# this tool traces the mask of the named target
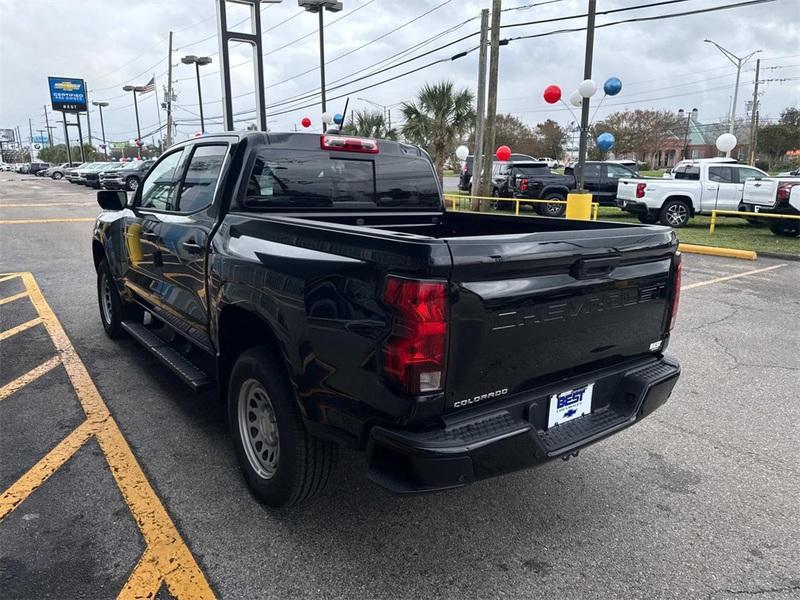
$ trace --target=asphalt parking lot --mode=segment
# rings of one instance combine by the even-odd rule
[[[446,493],[411,497],[396,497],[367,481],[360,453],[343,452],[332,484],[317,500],[285,514],[273,514],[254,501],[241,479],[228,438],[225,411],[212,393],[194,395],[132,340],[115,342],[105,337],[98,317],[90,238],[96,207],[93,192],[67,183],[2,173],[0,179],[0,592],[2,598],[574,598],[797,598],[800,594],[800,314],[800,263],[765,259],[755,263],[686,254],[680,316],[670,349],[682,362],[684,372],[669,403],[644,422],[582,452],[579,457]]]

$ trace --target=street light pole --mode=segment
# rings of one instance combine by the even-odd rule
[[[737,68],[736,81],[730,112],[730,120],[729,133],[734,135],[736,105],[738,98],[738,92],[742,67],[748,60],[761,51],[760,48],[743,57],[739,57],[715,42],[706,38],[703,42],[712,44]],[[725,157],[730,157],[732,151],[727,151]]]
[[[324,23],[323,14],[324,10],[332,12],[338,12],[342,10],[343,6],[342,2],[333,0],[298,0],[298,6],[311,13],[318,13],[319,27],[320,61],[321,101],[322,112],[325,113],[327,109],[326,104],[325,62],[324,47]],[[327,130],[327,125],[323,120],[323,131]]]
[[[137,150],[139,159],[143,158],[141,149],[142,145],[140,124],[139,117],[137,93],[144,91],[144,86],[139,86],[125,85],[123,87],[123,91],[129,91],[133,93],[137,131]]]
[[[103,111],[103,107],[106,107],[110,104],[107,102],[97,101],[93,101],[92,104],[98,107],[100,116],[101,126],[101,130],[103,145],[104,157],[107,162],[108,160],[107,145],[104,128]]]
[[[180,60],[184,64],[195,64],[196,70],[197,86],[201,128],[201,133],[205,133],[203,104],[199,68],[201,66],[211,64],[212,60],[210,57],[200,57],[193,55],[187,55]]]
[[[577,186],[579,194],[584,188],[584,167],[587,155],[590,101],[590,97],[584,97],[582,103],[580,131],[579,152],[577,171]],[[589,80],[592,76],[593,48],[594,41],[596,6],[596,0],[589,0],[588,5],[588,12],[587,33],[585,55],[584,76],[584,80]]]

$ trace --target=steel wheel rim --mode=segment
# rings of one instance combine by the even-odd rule
[[[561,209],[561,205],[552,203],[547,203],[549,204],[545,204],[545,212],[552,216],[558,216]]]
[[[264,479],[272,479],[279,468],[279,435],[275,412],[270,397],[260,382],[254,379],[248,379],[241,386],[238,399],[238,418],[239,430],[243,448],[251,466],[258,476]]]
[[[129,182],[129,186],[131,190],[131,191],[135,191],[138,187],[138,182],[139,181],[134,178],[132,178]]]
[[[104,321],[109,324],[112,322],[113,308],[110,283],[105,273],[101,273],[101,299],[100,303]]]
[[[687,213],[687,208],[680,204],[675,204],[667,208],[667,219],[672,226],[683,224],[685,221]]]

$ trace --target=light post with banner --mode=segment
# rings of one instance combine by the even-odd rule
[[[103,145],[104,157],[107,162],[108,160],[107,144],[106,140],[104,128],[103,112],[103,108],[108,106],[110,104],[108,102],[98,101],[94,101],[91,103],[99,108],[101,126],[101,130]]]
[[[141,133],[139,117],[137,93],[146,91],[146,86],[142,86],[124,85],[122,90],[132,92],[134,101],[135,112],[137,133],[137,146],[139,159],[142,159],[141,144]]]
[[[72,162],[68,130],[69,126],[77,126],[79,135],[81,158],[84,163],[85,161],[82,133],[79,114],[87,110],[87,103],[86,84],[84,79],[55,77],[50,76],[48,80],[52,109],[62,113],[68,162]],[[76,114],[77,123],[70,124],[67,118],[68,113]]]

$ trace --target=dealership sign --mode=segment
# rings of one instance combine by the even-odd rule
[[[50,94],[53,111],[74,112],[82,112],[87,110],[87,102],[85,81],[81,79],[70,78],[48,77]]]

